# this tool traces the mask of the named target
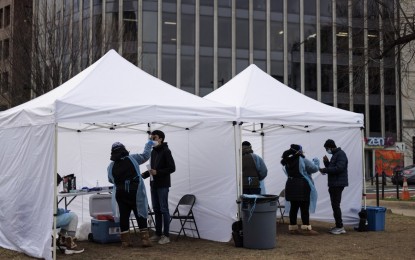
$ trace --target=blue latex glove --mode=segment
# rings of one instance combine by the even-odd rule
[[[320,167],[320,162],[318,158],[316,157],[312,159],[313,164],[317,166],[319,169]]]

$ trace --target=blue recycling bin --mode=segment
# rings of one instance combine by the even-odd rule
[[[384,207],[367,206],[366,208],[367,212],[368,230],[373,231],[384,231],[385,229],[385,218],[386,208]]]

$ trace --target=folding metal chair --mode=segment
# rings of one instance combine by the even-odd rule
[[[149,205],[148,208],[148,218],[147,220],[148,224],[148,228],[155,227],[154,213],[150,207]],[[134,213],[131,213],[130,217],[131,225],[134,230],[135,235],[137,235],[137,229],[139,229],[138,225],[137,220],[135,217]]]
[[[155,213],[154,212],[150,207],[149,205],[148,207],[148,215],[149,217],[147,221],[148,221],[148,227],[150,228],[154,227],[152,228],[155,228],[155,222],[154,217]]]
[[[192,236],[196,230],[198,238],[200,238],[200,236],[194,216],[193,211],[193,207],[196,201],[196,197],[194,195],[190,194],[186,194],[181,198],[176,207],[173,214],[171,215],[170,224],[174,218],[175,219],[180,220],[180,224],[181,226],[179,231],[172,231],[170,230],[171,233],[176,233],[178,234],[176,238],[176,241],[182,232],[184,236],[187,236],[186,231],[187,230],[193,231],[192,232]]]
[[[285,198],[285,189],[283,189],[280,193],[278,197],[277,203],[278,205],[277,204],[277,209],[279,209],[280,213],[280,223],[284,223],[284,217],[285,209],[285,205],[282,205],[280,200],[281,198]]]

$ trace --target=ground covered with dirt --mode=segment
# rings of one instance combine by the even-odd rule
[[[414,259],[415,253],[415,217],[409,217],[386,212],[385,217],[385,231],[355,232],[352,227],[346,227],[347,233],[340,235],[331,235],[327,231],[331,224],[319,222],[312,222],[313,228],[321,233],[317,236],[288,235],[288,224],[277,224],[277,231],[276,236],[277,246],[272,249],[263,250],[235,247],[233,241],[222,243],[198,239],[180,237],[177,241],[173,240],[170,244],[162,245],[155,244],[149,248],[142,248],[137,236],[133,235],[135,247],[126,249],[120,248],[120,243],[100,244],[85,241],[77,243],[85,248],[85,252],[77,255],[65,255],[57,252],[57,259],[75,260],[80,259],[109,259],[113,260],[130,259]],[[6,250],[0,248],[0,259],[34,259],[17,252]]]

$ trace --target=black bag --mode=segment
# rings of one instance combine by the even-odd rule
[[[367,232],[368,230],[367,212],[367,210],[363,209],[358,213],[360,219],[359,220],[359,226],[354,228],[356,231],[361,232]]]
[[[232,235],[235,245],[235,247],[242,247],[243,245],[243,231],[242,220],[241,220],[234,222],[232,225]]]

